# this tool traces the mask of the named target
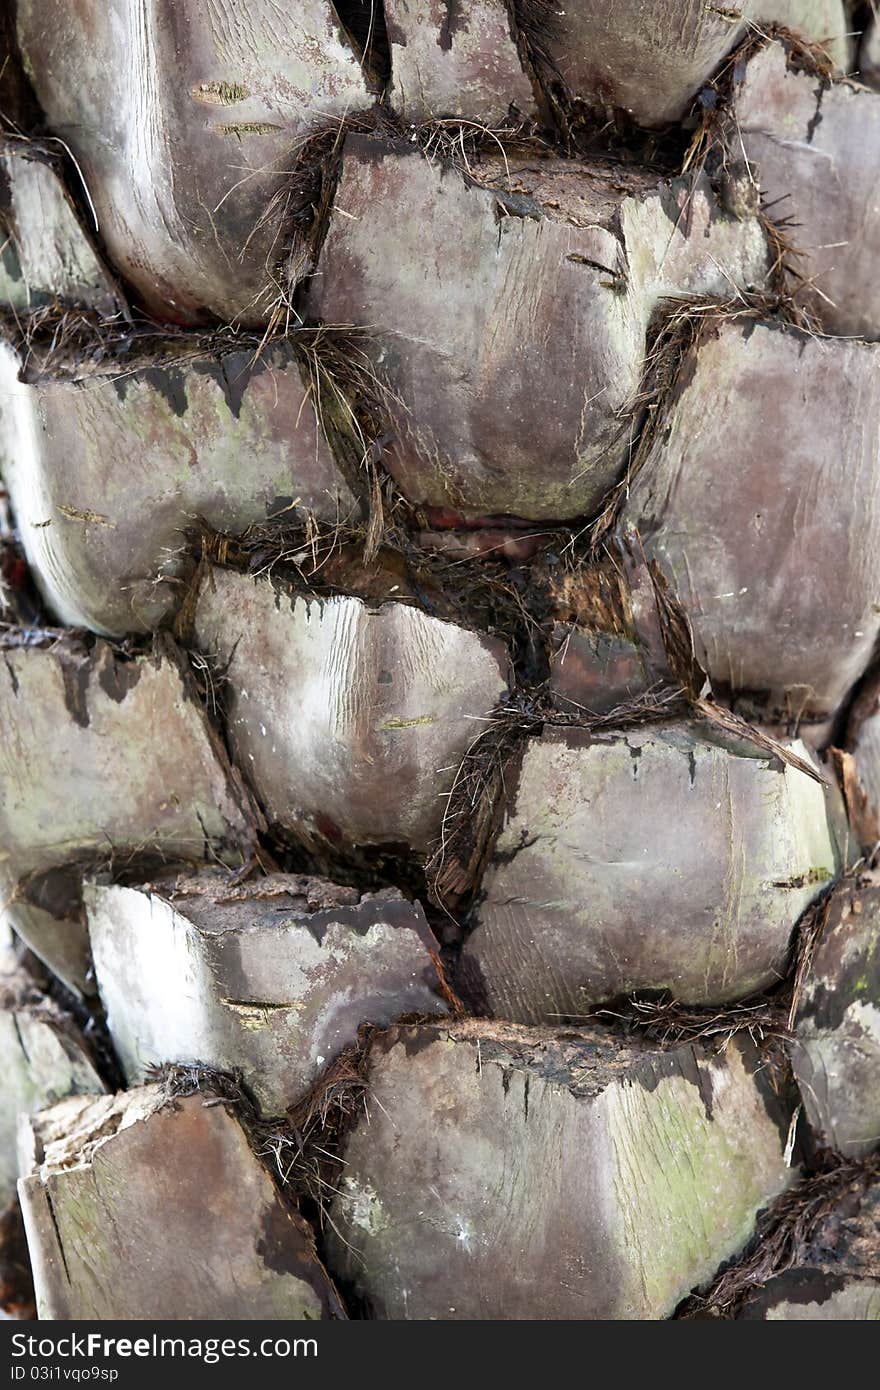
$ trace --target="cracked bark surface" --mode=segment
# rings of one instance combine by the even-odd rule
[[[117,284],[101,260],[90,235],[78,222],[76,208],[58,170],[58,151],[31,140],[6,138],[0,141],[0,224],[5,236],[0,267],[0,302],[22,313],[58,298],[65,303],[87,306],[108,319],[125,310]]]
[[[563,9],[544,7],[526,0],[513,0],[513,11],[528,18],[532,13],[539,43],[545,55],[545,81],[559,81],[569,97],[606,110],[621,109],[641,125],[660,126],[683,117],[702,86],[747,33],[750,25],[783,25],[808,41],[824,46],[839,69],[848,68],[847,20],[840,0],[746,0],[731,10],[691,3],[670,6],[663,0],[593,0]]]
[[[111,260],[149,310],[161,319],[186,323],[213,317],[259,325],[290,286],[276,268],[302,209],[289,187],[289,172],[304,141],[313,133],[372,102],[369,86],[328,0],[298,0],[295,15],[267,0],[250,3],[246,18],[229,1],[187,0],[181,5],[158,0],[112,0],[98,12],[76,5],[59,14],[52,0],[21,0],[17,7],[18,40],[25,66],[50,126],[67,141],[79,162]]]
[[[880,1142],[880,885],[876,875],[867,874],[857,886],[841,885],[832,896],[827,922],[811,960],[795,1020],[795,1035],[789,1048],[805,1111],[817,1144],[853,1158],[869,1154]]]
[[[826,332],[875,340],[880,336],[880,304],[874,271],[880,249],[877,210],[877,141],[880,136],[880,96],[849,83],[829,84],[805,73],[790,71],[781,45],[770,45],[749,62],[735,96],[734,115],[747,159],[753,166],[767,205],[792,222],[798,253],[792,267],[806,283],[792,286],[799,302],[809,308]]]
[[[686,355],[662,430],[648,452],[622,512],[621,535],[637,531],[645,558],[660,565],[692,626],[698,659],[714,684],[766,718],[820,723],[834,714],[868,663],[878,634],[876,505],[880,474],[873,436],[880,413],[876,347],[862,342],[819,339],[772,323],[725,321]],[[814,412],[836,426],[829,432],[815,430]]]
[[[406,120],[417,122],[436,117],[458,117],[500,126],[514,116],[534,119],[539,115],[533,84],[520,59],[507,5],[501,0],[463,0],[453,6],[439,0],[424,4],[406,0],[383,0],[391,52],[392,79],[387,98]]]
[[[865,9],[835,0],[750,0],[734,8],[635,0],[555,6],[540,0],[254,0],[110,0],[104,7],[19,0],[0,20],[0,1134],[0,1311],[23,1317],[32,1299],[11,1188],[17,1171],[40,1317],[50,1320],[183,1319],[876,1319],[880,1037],[876,975],[880,830],[878,491],[876,93],[840,75],[856,64],[873,81]]]
[[[67,649],[60,643],[54,647],[9,648],[0,661],[0,719],[6,732],[0,751],[0,772],[5,790],[0,833],[3,845],[2,878],[5,916],[36,953],[73,988],[86,989],[86,938],[78,901],[75,866],[151,854],[193,860],[217,856],[235,865],[254,832],[254,818],[240,780],[230,767],[204,713],[189,693],[180,660],[170,644],[164,654],[123,661],[104,643],[90,653]]]
[[[5,1208],[14,1196],[18,1177],[17,1128],[21,1116],[37,1112],[68,1095],[103,1091],[103,1084],[71,1020],[48,1000],[40,997],[22,970],[13,975],[4,975],[0,981],[0,1072],[3,1078],[3,1105],[0,1109],[0,1209]]]
[[[260,893],[224,901],[225,875],[204,871],[199,879],[139,888],[92,885],[85,892],[91,948],[110,1033],[129,1083],[141,1082],[151,1063],[199,1062],[221,1071],[238,1070],[265,1114],[281,1114],[307,1091],[344,1048],[354,1046],[361,1024],[388,1025],[404,1015],[446,1013],[448,995],[436,942],[417,903],[409,903],[393,889],[374,894],[335,890],[352,901],[310,911],[307,896],[325,885],[314,879],[298,894],[282,875],[260,881]]]

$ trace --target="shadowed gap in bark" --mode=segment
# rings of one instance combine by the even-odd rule
[[[341,1149],[345,1136],[364,1102],[368,1083],[368,1043],[374,1028],[368,1023],[361,1028],[356,1045],[347,1048],[324,1070],[307,1093],[282,1116],[263,1116],[239,1073],[218,1072],[199,1064],[170,1064],[152,1069],[147,1080],[161,1083],[169,1100],[198,1093],[206,1096],[206,1103],[225,1104],[237,1118],[256,1157],[268,1171],[280,1195],[311,1224],[321,1250],[325,1214],[342,1173]]]
[[[38,128],[43,122],[42,114],[31,84],[25,73],[17,40],[16,11],[17,7],[16,0],[7,0],[0,8],[0,125],[3,131],[23,134]]]
[[[33,1281],[21,1212],[17,1198],[13,1198],[6,1208],[0,1213],[0,1312],[10,1318],[34,1320],[36,1316]]]
[[[391,76],[392,63],[383,0],[332,0],[335,11],[361,62],[368,80],[378,94],[383,92]]]

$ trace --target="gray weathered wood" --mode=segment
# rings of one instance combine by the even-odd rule
[[[632,487],[623,514],[623,532],[641,533],[637,553],[657,562],[691,623],[698,658],[715,686],[754,706],[763,719],[820,724],[834,713],[870,659],[880,627],[876,596],[880,585],[880,524],[874,500],[880,487],[880,464],[874,442],[880,423],[880,347],[813,337],[794,330],[747,321],[726,321],[688,352],[663,425]]]
[[[40,1110],[67,1095],[103,1091],[104,1086],[70,1019],[48,999],[40,996],[27,976],[22,973],[0,977],[0,1210],[14,1197],[18,1168],[16,1140],[19,1117]]]
[[[290,178],[305,139],[317,130],[335,127],[343,116],[373,103],[357,58],[343,37],[331,0],[298,0],[294,7],[276,5],[273,0],[251,0],[245,12],[228,0],[146,0],[109,0],[99,8],[56,5],[55,0],[23,0],[17,7],[18,37],[23,59],[50,127],[67,141],[77,160],[96,211],[101,238],[113,262],[152,312],[165,319],[196,322],[208,316],[259,324],[290,287],[277,267],[293,236],[292,214],[299,209]]]
[[[76,209],[46,144],[8,136],[0,139],[0,222],[4,243],[0,265],[0,304],[22,314],[57,300],[64,304],[88,306],[107,319],[125,312],[121,292],[102,262],[89,235],[78,220]]]
[[[791,222],[786,234],[801,255],[787,258],[798,274],[808,281],[805,288],[792,284],[798,303],[812,309],[826,332],[880,339],[880,295],[875,272],[880,251],[880,203],[877,196],[880,129],[880,95],[847,83],[824,84],[808,73],[787,70],[784,49],[775,43],[758,54],[749,64],[735,98],[736,136],[751,163],[771,213]]]
[[[783,1158],[784,1136],[748,1048],[735,1042],[714,1058],[689,1046],[663,1052],[637,1041],[626,1043],[609,1030],[553,1033],[471,1022],[461,1025],[394,1029],[372,1042],[368,1118],[359,1119],[344,1148],[345,1166],[328,1236],[330,1266],[368,1299],[375,1316],[390,1319],[634,1319],[667,1317],[684,1293],[707,1278],[748,1240],[755,1212],[791,1181]]]
[[[239,1121],[221,1105],[206,1106],[199,1095],[164,1106],[160,1087],[147,1086],[112,1097],[63,1101],[35,1118],[21,1145],[32,1164],[18,1185],[33,1268],[39,1318],[50,1320],[312,1319],[343,1314],[334,1289],[316,1255],[312,1233],[304,1221],[282,1201],[266,1169],[254,1155]]]
[[[583,1018],[597,1002],[637,990],[664,990],[689,1003],[723,1003],[779,981],[786,967],[791,932],[798,917],[838,869],[822,788],[801,771],[772,762],[758,747],[722,745],[687,724],[654,724],[617,734],[550,731],[532,741],[505,774],[505,817],[474,916],[476,927],[465,945],[463,966],[471,990],[495,1016],[525,1023],[551,1023],[565,1016]]]
[[[391,389],[384,404],[397,436],[385,451],[386,464],[411,500],[473,518],[507,513],[538,520],[576,517],[597,507],[630,459],[628,415],[640,385],[649,319],[663,297],[708,294],[728,299],[736,287],[761,282],[767,263],[763,236],[754,216],[738,221],[721,212],[705,178],[663,186],[645,172],[566,160],[486,157],[472,165],[470,179],[425,158],[416,146],[388,144],[358,136],[347,139],[334,211],[309,296],[310,311],[330,322],[367,327],[377,372]]]
[[[571,95],[595,107],[625,111],[640,125],[657,126],[682,119],[699,90],[730,52],[749,33],[749,24],[782,24],[809,41],[823,44],[840,68],[848,67],[847,17],[841,0],[744,0],[731,7],[652,0],[582,0],[578,5],[535,7],[542,33],[539,40],[550,62],[548,79],[558,74]],[[526,0],[520,0],[526,14],[532,8]]]
[[[78,874],[68,867],[86,863],[113,864],[141,853],[195,860],[215,856],[234,864],[253,835],[254,820],[247,797],[203,711],[188,690],[181,658],[168,643],[163,654],[124,660],[101,642],[90,653],[60,639],[53,647],[6,647],[0,661],[0,726],[7,732],[0,744],[0,778],[5,792],[0,813],[0,899],[7,919],[42,958],[77,990],[86,988],[85,927],[79,911]]]
[[[850,1157],[861,1157],[880,1145],[880,875],[864,875],[855,887],[850,880],[840,885],[832,895],[825,926],[812,957],[799,999],[794,1034],[788,1049],[808,1120],[818,1146],[830,1148]]]
[[[396,890],[364,894],[319,880],[276,875],[231,889],[223,874],[204,871],[197,877],[139,888],[90,885],[84,893],[97,980],[113,1042],[129,1084],[142,1080],[150,1063],[199,1061],[221,1071],[238,1070],[264,1112],[279,1115],[297,1100],[342,1049],[355,1043],[360,1024],[386,1025],[405,1015],[445,1013],[448,1008],[438,946],[418,904],[407,902]]]
[[[350,517],[355,501],[319,428],[313,404],[307,399],[296,358],[289,346],[199,353],[197,341],[182,357],[179,346],[120,368],[70,363],[70,373],[21,383],[16,353],[7,348],[0,353],[0,468],[11,496],[25,552],[48,604],[62,621],[112,635],[155,628],[179,600],[186,533],[203,520],[220,532],[236,533],[277,513],[301,521],[308,512],[329,523]]]
[[[834,1270],[809,1267],[793,1269],[766,1282],[742,1317],[751,1320],[856,1320],[880,1320],[880,1281],[872,1278],[864,1279],[842,1276]]]
[[[391,54],[391,82],[387,99],[403,117],[417,123],[433,118],[457,117],[494,126],[509,124],[518,117],[533,118],[538,115],[532,81],[523,70],[511,26],[509,12],[504,0],[460,0],[453,10],[441,0],[383,0]]]
[[[424,614],[420,609],[391,601],[374,609],[354,596],[309,599],[272,582],[217,568],[207,576],[198,599],[194,631],[200,648],[227,674],[226,701],[229,734],[238,762],[251,780],[271,821],[332,845],[399,843],[423,852],[439,832],[449,790],[462,755],[508,690],[509,666],[503,642]]]

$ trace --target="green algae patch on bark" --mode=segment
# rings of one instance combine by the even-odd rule
[[[748,1238],[756,1211],[790,1182],[780,1133],[754,1082],[755,1058],[735,1044],[717,1058],[689,1047],[665,1053],[640,1042],[623,1042],[609,1030],[537,1030],[504,1024],[470,1022],[394,1030],[371,1040],[367,1120],[360,1120],[345,1141],[343,1177],[331,1211],[330,1266],[351,1282],[380,1318],[497,1319],[660,1318],[668,1316],[685,1291],[704,1280]]]

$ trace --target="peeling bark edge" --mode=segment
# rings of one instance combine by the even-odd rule
[[[256,1164],[267,1175],[278,1204],[266,1212],[262,1234],[255,1244],[255,1251],[267,1270],[283,1275],[287,1273],[313,1290],[321,1309],[321,1317],[331,1320],[347,1320],[347,1313],[333,1283],[317,1254],[314,1231],[299,1211],[298,1204],[278,1181],[264,1155],[256,1150],[245,1116],[233,1110],[232,1120],[240,1126]],[[51,1189],[52,1173],[47,1182],[36,1172],[19,1180],[18,1190],[37,1286],[50,1296],[39,1309],[43,1319],[64,1320],[71,1316],[63,1293],[70,1283],[61,1235],[55,1217]],[[205,1087],[183,1088],[173,1095],[167,1087],[151,1114],[136,1121],[143,1124],[163,1110],[178,1110],[180,1101],[203,1089],[208,1097],[202,1104],[206,1106],[242,1107],[246,1103],[243,1093],[236,1094],[235,1080],[217,1072]],[[109,1143],[122,1131],[116,1130],[106,1137]],[[55,1251],[61,1264],[61,1271],[56,1267]]]

